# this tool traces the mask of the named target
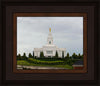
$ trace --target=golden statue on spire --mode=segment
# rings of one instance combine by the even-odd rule
[[[51,28],[49,28],[49,32],[51,32]]]

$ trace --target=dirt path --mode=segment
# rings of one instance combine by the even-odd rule
[[[36,66],[25,66],[17,65],[17,69],[27,68],[34,69],[66,69],[64,68],[52,67],[48,67]]]

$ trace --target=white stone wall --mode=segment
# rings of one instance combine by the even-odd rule
[[[64,58],[66,55],[66,49],[60,48],[56,48],[56,46],[50,47],[52,46],[46,46],[48,47],[44,46],[43,48],[35,48],[34,51],[34,56],[39,57],[40,57],[40,52],[42,51],[43,52],[45,57],[51,56],[51,57],[55,56],[57,50],[58,54],[58,57],[61,58],[62,58],[62,50],[64,53]],[[53,51],[53,53],[51,54],[47,54],[46,50],[47,51]]]

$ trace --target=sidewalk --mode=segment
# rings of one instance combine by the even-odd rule
[[[36,66],[27,66],[17,65],[17,69],[27,68],[34,69],[65,69],[67,68],[63,68],[53,67],[48,67]]]

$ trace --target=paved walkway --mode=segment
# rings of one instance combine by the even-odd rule
[[[64,68],[52,67],[48,67],[36,66],[25,66],[17,65],[17,69],[27,68],[34,69],[66,69]]]

